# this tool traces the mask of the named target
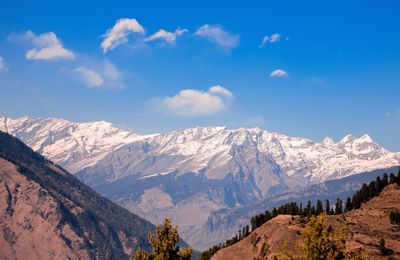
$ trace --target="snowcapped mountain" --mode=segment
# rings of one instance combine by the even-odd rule
[[[378,145],[367,135],[357,138],[349,135],[337,142],[327,137],[320,144],[304,138],[290,137],[277,133],[272,133],[258,128],[250,129],[228,129],[224,127],[205,127],[182,130],[176,130],[165,135],[158,135],[151,138],[145,138],[122,147],[98,162],[97,166],[104,167],[108,164],[111,169],[104,176],[103,182],[111,182],[127,176],[134,175],[141,179],[174,173],[178,176],[190,172],[203,175],[206,179],[223,179],[229,174],[237,175],[241,172],[245,176],[252,176],[257,186],[260,190],[260,197],[264,196],[273,183],[268,177],[276,175],[276,185],[282,178],[288,186],[315,183],[331,179],[344,177],[356,173],[399,164],[399,154],[391,153]],[[99,179],[99,172],[96,168],[92,176]],[[87,169],[86,176],[89,182],[91,171]]]
[[[83,168],[94,164],[108,154],[121,146],[148,137],[125,131],[123,131],[112,124],[104,121],[84,123],[78,123],[72,122],[62,119],[48,118],[50,119],[31,119],[27,117],[23,117],[18,119],[12,119],[0,115],[0,131],[7,132],[23,141],[33,149],[55,162],[66,168],[69,172],[76,172]]]
[[[228,129],[224,127],[200,127],[173,131],[169,133],[144,136],[121,130],[107,122],[75,123],[60,119],[31,119],[27,118],[13,119],[0,116],[0,130],[5,131],[19,138],[37,151],[63,166],[99,192],[141,216],[155,223],[160,223],[164,217],[169,217],[179,225],[184,239],[189,238],[194,242],[193,234],[204,225],[212,212],[250,204],[297,187],[304,187],[328,180],[346,177],[357,173],[400,165],[400,153],[392,153],[377,144],[367,135],[357,138],[349,134],[337,142],[327,137],[320,143],[305,138],[291,137],[257,128],[247,129]]]

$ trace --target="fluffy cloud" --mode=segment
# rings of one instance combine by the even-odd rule
[[[223,30],[224,29],[220,26],[211,26],[207,24],[206,24],[202,26],[194,33],[195,36],[202,37],[222,47],[230,49],[237,47],[239,44],[239,40],[240,36],[239,35],[235,35]]]
[[[229,99],[233,98],[233,94],[227,89],[218,85],[210,88],[207,92],[191,89],[186,89],[181,91],[176,95],[171,97],[167,97],[161,100],[161,108],[179,116],[191,117],[196,116],[202,116],[215,114],[226,109],[227,103]]]
[[[270,77],[288,77],[288,73],[284,70],[280,69],[277,69],[275,70],[270,73]]]
[[[0,72],[5,71],[6,70],[6,66],[3,58],[0,56]]]
[[[227,89],[219,85],[216,85],[211,87],[210,86],[209,91],[210,93],[217,94],[232,98],[233,97],[233,93],[231,92]]]
[[[133,33],[144,34],[144,30],[142,26],[138,23],[139,22],[135,19],[122,18],[122,19],[117,20],[114,26],[106,32],[103,36],[104,39],[101,44],[104,53],[115,48],[120,45],[125,44],[128,40],[128,36]]]
[[[170,32],[166,31],[163,29],[161,29],[152,35],[146,38],[145,39],[146,42],[157,40],[161,40],[169,44],[174,44],[176,41],[177,36],[181,36],[184,33],[189,31],[186,29],[177,28],[175,31],[176,32]]]
[[[34,48],[26,52],[26,59],[39,60],[46,60],[67,59],[75,59],[75,54],[71,51],[64,48],[60,40],[55,33],[51,32],[44,33],[40,35],[35,35],[33,32],[29,31],[25,33],[24,37],[33,42]]]
[[[104,81],[100,74],[93,70],[87,68],[83,66],[76,68],[72,71],[77,75],[78,75],[81,80],[89,87],[98,87],[102,85],[103,85]]]
[[[124,84],[122,80],[122,74],[116,66],[108,60],[104,60],[106,61],[91,63],[90,65],[77,67],[71,71],[73,76],[80,81],[86,85],[86,86],[91,88],[100,87],[116,89],[124,89]]]
[[[268,43],[274,43],[280,41],[281,37],[282,36],[278,33],[275,33],[271,35],[270,36],[266,35],[263,37],[262,42],[259,47],[261,48],[265,46]]]

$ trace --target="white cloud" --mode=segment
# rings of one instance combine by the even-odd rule
[[[285,71],[281,69],[277,69],[275,70],[270,73],[270,77],[288,77],[288,73]]]
[[[103,85],[104,81],[101,75],[95,71],[87,68],[83,66],[76,68],[72,71],[79,76],[80,80],[81,80],[89,87],[98,87],[102,85]]]
[[[271,35],[270,36],[266,35],[263,37],[262,42],[259,47],[261,48],[265,46],[268,43],[274,43],[280,41],[281,37],[282,36],[278,33],[275,33]]]
[[[161,29],[152,35],[146,38],[145,39],[146,42],[157,40],[162,40],[169,44],[175,44],[177,36],[181,36],[184,33],[189,31],[186,29],[177,28],[175,31],[176,32],[170,32],[166,31],[163,29]]]
[[[29,31],[25,33],[24,38],[25,38],[33,42],[34,48],[26,52],[26,59],[39,60],[47,60],[68,59],[74,59],[75,55],[72,51],[68,50],[63,47],[62,43],[55,33],[51,32],[44,33],[40,35],[35,35],[33,32]]]
[[[118,69],[114,64],[107,60],[106,60],[103,65],[103,71],[104,77],[108,79],[109,80],[115,81],[119,81],[121,78],[121,73]]]
[[[7,70],[6,69],[6,65],[3,58],[0,56],[0,72]]]
[[[209,90],[210,93],[218,94],[228,97],[233,97],[233,93],[227,89],[219,85],[216,85],[209,88]]]
[[[170,97],[166,97],[161,100],[161,108],[176,115],[188,117],[199,116],[212,115],[222,111],[226,109],[227,103],[229,99],[233,98],[233,94],[227,89],[218,85],[210,88],[207,92],[191,89],[187,89],[180,91],[177,95]]]
[[[238,35],[232,34],[228,32],[223,30],[224,29],[220,26],[211,26],[207,24],[206,24],[202,26],[194,33],[195,36],[202,37],[212,42],[217,44],[222,47],[230,49],[233,48],[237,47],[239,44],[239,40],[240,36]]]
[[[91,62],[90,64],[82,66],[76,68],[71,71],[74,77],[85,84],[87,86],[92,88],[96,87],[100,87],[112,89],[122,89],[125,87],[122,80],[123,76],[119,70],[113,63],[108,60],[105,60],[101,62],[97,61],[98,62]]]
[[[104,39],[101,44],[104,53],[115,48],[120,45],[125,44],[128,40],[128,36],[133,33],[145,34],[143,27],[139,24],[137,20],[135,19],[122,18],[122,19],[117,20],[115,24],[112,28],[107,30],[107,31],[103,36]]]

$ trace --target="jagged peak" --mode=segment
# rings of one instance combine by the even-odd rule
[[[347,135],[340,140],[340,143],[351,143],[356,139],[354,135],[350,134]]]
[[[359,138],[357,139],[359,140],[363,140],[363,141],[372,143],[374,142],[370,135],[366,134],[365,134]]]
[[[323,144],[327,145],[331,145],[335,144],[335,142],[332,138],[328,136],[329,137],[325,137],[322,142]]]

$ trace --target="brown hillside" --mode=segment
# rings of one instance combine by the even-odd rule
[[[386,243],[386,247],[394,251],[393,259],[400,259],[400,227],[391,224],[389,217],[391,210],[396,209],[400,209],[400,189],[397,185],[393,184],[385,188],[380,195],[363,204],[360,209],[353,210],[340,215],[332,215],[327,217],[327,223],[337,228],[342,227],[346,233],[346,249],[351,251],[362,247],[372,259],[388,259],[380,256],[379,245],[379,239],[384,238]],[[217,252],[211,259],[252,259],[259,256],[264,240],[267,245],[267,257],[283,251],[285,247],[293,249],[301,238],[299,232],[304,225],[298,216],[281,215],[264,224],[254,231],[257,235],[257,242],[255,246],[251,243],[252,239],[251,235],[238,243]]]
[[[75,259],[84,258],[88,260],[89,256],[85,250],[81,249],[82,240],[70,229],[69,225],[60,225],[61,216],[57,210],[57,203],[51,195],[43,189],[35,182],[27,180],[27,178],[18,172],[14,164],[0,158],[0,250],[2,259],[53,259],[66,258]],[[66,238],[72,242],[70,246],[66,245]]]

